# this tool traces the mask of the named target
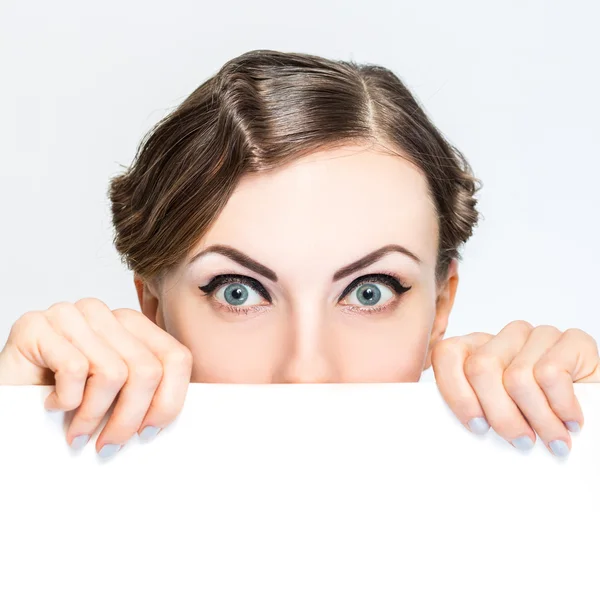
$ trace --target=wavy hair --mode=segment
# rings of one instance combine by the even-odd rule
[[[395,74],[382,66],[329,59],[307,54],[255,49],[226,62],[218,72],[199,86],[171,113],[156,124],[140,143],[131,166],[110,180],[109,193],[115,235],[113,241],[122,261],[144,281],[159,281],[187,256],[221,212],[243,174],[272,169],[314,151],[343,145],[349,142],[375,142],[415,164],[427,178],[429,192],[438,217],[439,233],[436,279],[438,283],[445,279],[451,259],[460,258],[460,246],[470,238],[479,216],[475,195],[481,186],[463,155],[442,136],[404,84]]]

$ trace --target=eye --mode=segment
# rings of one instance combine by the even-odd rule
[[[249,306],[261,304],[262,300],[261,296],[249,286],[242,283],[237,282],[221,286],[221,287],[216,290],[214,295],[216,299],[223,303],[235,306]]]
[[[372,306],[380,304],[380,300],[383,305],[395,295],[392,290],[383,284],[367,283],[363,283],[350,292],[348,296],[349,300],[348,304],[358,304],[364,306]]]
[[[347,299],[343,304],[352,305],[366,308],[387,305],[394,297],[398,297],[410,289],[410,286],[405,286],[394,276],[387,274],[380,273],[360,277],[353,281],[344,291],[340,297],[339,301]]]
[[[261,283],[250,277],[240,275],[228,274],[224,274],[216,276],[204,286],[198,286],[206,295],[211,296],[218,302],[227,307],[244,307],[260,305],[262,300],[271,303],[271,296]]]

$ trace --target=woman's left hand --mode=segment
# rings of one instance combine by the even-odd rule
[[[444,399],[459,419],[469,430],[479,434],[486,433],[491,426],[496,433],[521,450],[533,447],[537,434],[551,452],[558,456],[567,456],[571,448],[571,432],[580,431],[584,421],[580,405],[574,394],[573,383],[600,382],[600,361],[597,343],[590,335],[579,329],[568,329],[563,332],[552,326],[544,325],[535,327],[525,321],[512,321],[496,335],[477,333],[442,340],[434,346],[431,357],[437,385]]]

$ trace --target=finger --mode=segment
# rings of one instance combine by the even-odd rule
[[[67,443],[78,449],[85,445],[112,404],[128,376],[127,366],[112,348],[97,336],[79,310],[73,304],[61,302],[51,306],[45,313],[53,328],[73,345],[86,357],[88,364],[87,380],[82,396],[76,404],[65,408],[69,410],[77,409],[67,432]]]
[[[553,326],[539,326],[532,330],[523,346],[504,372],[503,381],[506,390],[550,452],[558,456],[566,456],[571,450],[571,439],[563,419],[553,408],[546,394],[537,381],[534,372],[541,357],[556,344],[563,334]],[[571,392],[567,397],[562,399],[563,407],[563,415],[575,420],[582,419],[581,409],[573,394],[572,382],[570,382]]]
[[[508,393],[503,384],[503,373],[524,345],[533,326],[524,321],[513,321],[485,344],[481,346],[466,359],[464,367],[466,376],[478,397],[486,417],[494,431],[518,449],[531,449],[535,443],[536,435],[518,406]]]
[[[54,380],[55,390],[46,398],[45,407],[49,410],[70,410],[78,406],[81,402],[88,374],[89,364],[87,358],[74,346],[54,329],[46,316],[43,312],[34,311],[26,314],[18,320],[14,327],[15,340],[25,340],[26,347],[21,347],[18,342],[16,348],[26,359],[42,368],[47,368],[54,372]]]
[[[139,312],[127,309],[113,310],[116,319],[146,345],[162,363],[163,371],[163,377],[153,398],[149,409],[139,429],[140,436],[144,440],[151,439],[162,429],[173,421],[180,412],[184,404],[190,382],[193,363],[193,358],[189,349],[175,338],[149,320],[146,316]]]
[[[64,338],[56,332],[43,311],[30,311],[21,316],[12,327],[5,349],[11,351],[15,358],[16,370],[25,371],[18,363],[23,360],[39,369],[41,375],[49,369],[52,376],[45,382],[56,387],[45,400],[45,407],[49,410],[67,410],[80,404],[88,373],[88,362],[85,356]],[[44,375],[33,379],[42,383],[48,378]]]
[[[432,350],[432,367],[434,371],[435,379],[442,396],[450,408],[465,427],[471,431],[478,434],[486,433],[489,429],[489,424],[485,418],[485,414],[477,396],[467,379],[464,372],[464,364],[467,357],[493,337],[491,334],[478,332],[463,336],[447,338],[437,343]]]
[[[107,304],[95,298],[86,298],[75,303],[77,309],[98,338],[106,344],[110,344],[125,366],[127,374],[121,385],[112,412],[96,442],[96,449],[103,458],[113,455],[136,433],[146,414],[163,375],[163,369],[160,360],[134,335],[120,324]],[[80,435],[84,432],[97,428],[106,412],[105,408],[84,397],[83,401],[70,426],[73,435]]]
[[[581,329],[569,329],[562,333],[558,340],[537,362],[534,368],[534,377],[546,396],[553,411],[567,426],[570,431],[580,431],[584,424],[583,412],[574,392],[573,383],[584,380],[589,381],[600,381],[599,368],[598,346],[595,340]]]

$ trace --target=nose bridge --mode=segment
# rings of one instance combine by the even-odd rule
[[[337,371],[331,347],[331,342],[325,317],[322,311],[312,305],[296,309],[289,314],[286,324],[282,348],[281,360],[276,378],[278,383],[330,383],[336,381]]]

